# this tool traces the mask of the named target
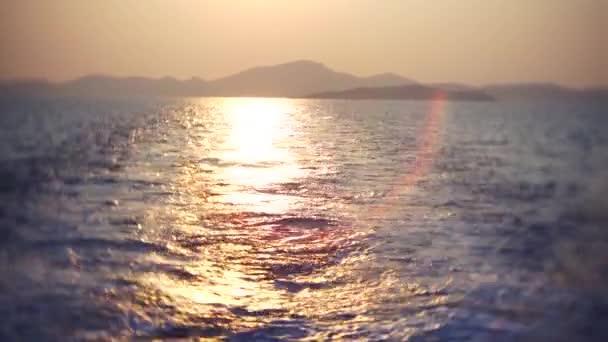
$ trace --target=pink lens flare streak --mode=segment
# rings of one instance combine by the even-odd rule
[[[446,97],[443,92],[437,92],[430,104],[430,109],[425,118],[425,123],[420,132],[415,155],[415,161],[404,174],[395,180],[394,185],[387,193],[384,200],[372,208],[368,215],[372,217],[386,216],[388,208],[392,207],[390,204],[395,201],[402,195],[412,190],[414,186],[424,178],[432,167],[435,160],[441,144],[441,134],[445,113]]]

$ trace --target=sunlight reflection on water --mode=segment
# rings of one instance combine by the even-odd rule
[[[203,142],[191,141],[187,151],[180,151],[191,160],[173,186],[178,192],[190,196],[182,199],[183,203],[199,203],[200,207],[187,206],[208,219],[208,227],[203,227],[192,237],[185,236],[186,252],[193,261],[180,267],[187,270],[188,278],[182,279],[149,274],[139,281],[179,300],[183,312],[199,312],[206,305],[239,308],[251,313],[267,310],[279,310],[280,317],[300,316],[305,307],[314,307],[318,314],[337,310],[340,305],[352,305],[352,301],[368,301],[348,289],[344,289],[327,311],[317,306],[318,296],[311,296],[310,289],[323,292],[324,283],[349,272],[347,268],[340,268],[338,253],[361,244],[358,237],[365,233],[330,217],[304,214],[302,210],[316,212],[307,200],[302,181],[315,172],[322,174],[328,169],[306,168],[298,162],[311,156],[297,155],[298,151],[306,151],[306,142],[298,136],[297,104],[289,100],[253,98],[249,99],[218,99],[211,106],[218,109],[206,120],[217,127],[211,131],[214,136],[210,151],[197,151],[196,146],[209,146]],[[172,213],[178,227],[180,220],[193,214],[188,212]],[[251,324],[232,322],[229,328],[239,332],[240,323],[249,330]],[[257,325],[271,322],[259,317]],[[333,265],[327,274],[323,268]],[[352,254],[353,259],[365,257]],[[198,135],[202,139],[207,139],[206,135]],[[270,320],[278,318],[271,315]],[[194,125],[186,124],[189,129]],[[192,137],[197,135],[187,132]]]
[[[60,335],[86,339],[212,337],[240,340],[406,339],[410,337],[483,339],[528,331],[557,336],[551,322],[572,319],[564,329],[576,335],[602,310],[601,253],[605,235],[600,228],[602,196],[590,197],[590,189],[602,189],[606,161],[603,111],[582,104],[494,104],[391,101],[332,101],[269,99],[182,99],[156,107],[127,107],[114,103],[65,102],[53,100],[32,110],[34,121],[20,112],[4,117],[9,154],[0,164],[0,220],[5,251],[0,255],[3,277],[0,281],[0,312],[5,317],[0,332],[39,340]],[[81,115],[92,108],[95,115]]]
[[[319,202],[319,196],[332,192],[330,182],[318,189],[310,187],[324,178],[334,181],[338,175],[330,171],[334,156],[319,148],[311,148],[312,144],[303,133],[307,118],[301,117],[298,101],[281,99],[216,99],[205,105],[216,109],[202,114],[195,110],[181,120],[196,122],[199,115],[206,115],[207,135],[192,132],[194,124],[181,124],[189,129],[183,134],[214,142],[190,141],[179,154],[189,159],[173,186],[180,193],[188,195],[180,201],[186,205],[186,211],[173,215],[174,224],[179,226],[180,220],[193,214],[204,218],[205,225],[189,230],[192,235],[181,236],[177,242],[181,249],[193,261],[177,266],[188,274],[183,279],[149,274],[140,281],[178,300],[181,310],[196,315],[207,306],[213,313],[219,306],[256,316],[254,321],[233,317],[225,328],[235,332],[259,328],[280,320],[296,318],[317,321],[317,328],[328,332],[318,332],[320,338],[338,327],[346,332],[360,325],[372,324],[383,313],[388,302],[399,301],[422,305],[416,294],[421,288],[412,281],[404,283],[394,274],[375,262],[366,237],[373,233],[374,220],[378,217],[389,217],[404,189],[409,189],[429,170],[439,140],[437,136],[442,113],[438,109],[430,112],[426,125],[420,126],[420,157],[425,159],[405,168],[412,176],[396,175],[386,181],[386,200],[377,200],[372,209],[349,218],[342,211],[333,212],[335,205],[344,206],[353,196],[337,197]],[[345,156],[356,161],[361,151],[357,140],[350,140],[352,154]],[[445,296],[431,296],[429,304],[438,301],[449,301]],[[323,167],[312,167],[312,163],[320,161]],[[334,130],[326,120],[322,120],[329,130]],[[196,146],[208,146],[199,151]]]
[[[222,112],[229,128],[225,134],[224,143],[210,155],[229,165],[213,175],[219,185],[211,190],[218,194],[213,201],[237,205],[240,212],[250,212],[283,213],[296,206],[296,198],[292,196],[278,196],[278,194],[265,194],[258,191],[274,184],[288,183],[297,178],[305,177],[306,173],[300,166],[289,148],[292,137],[294,121],[289,117],[289,113],[294,110],[291,103],[285,100],[257,98],[240,98],[236,99],[225,99],[221,101]],[[225,184],[230,184],[227,190]]]

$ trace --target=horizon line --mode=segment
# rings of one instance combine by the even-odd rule
[[[273,64],[263,64],[256,66],[248,67],[238,71],[219,77],[208,79],[195,75],[188,77],[181,78],[173,75],[153,76],[129,75],[124,75],[107,72],[102,72],[94,71],[77,76],[59,80],[54,80],[47,77],[30,76],[14,78],[4,78],[0,76],[0,83],[16,83],[37,82],[46,83],[54,85],[60,85],[91,77],[122,79],[137,79],[156,80],[156,81],[168,79],[180,82],[191,81],[195,80],[209,83],[233,76],[254,69],[279,66],[298,63],[304,63],[317,64],[328,69],[332,72],[345,73],[356,77],[365,78],[383,75],[394,75],[409,80],[413,83],[421,85],[459,85],[474,88],[483,88],[495,86],[535,85],[556,86],[564,88],[583,90],[587,89],[608,88],[608,83],[591,84],[581,85],[571,85],[560,82],[547,80],[513,81],[502,81],[478,84],[464,81],[453,81],[449,80],[439,81],[422,81],[404,76],[398,73],[390,71],[381,72],[367,75],[360,75],[353,73],[334,69],[321,62],[310,59],[297,59],[295,60]]]

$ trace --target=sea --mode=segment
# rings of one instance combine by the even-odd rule
[[[608,341],[608,107],[606,101],[516,100],[489,102],[454,102],[439,95],[427,101],[274,99],[270,98],[1,98],[0,106],[0,341],[174,340],[287,341],[361,340],[366,341]]]

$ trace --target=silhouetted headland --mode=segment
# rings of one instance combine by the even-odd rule
[[[402,86],[376,87],[357,88],[341,91],[324,92],[312,94],[306,97],[313,98],[344,99],[396,99],[421,100],[432,99],[437,93],[441,92],[451,100],[482,101],[494,101],[493,97],[479,90],[446,90],[439,88],[431,87],[420,85],[404,85]]]

